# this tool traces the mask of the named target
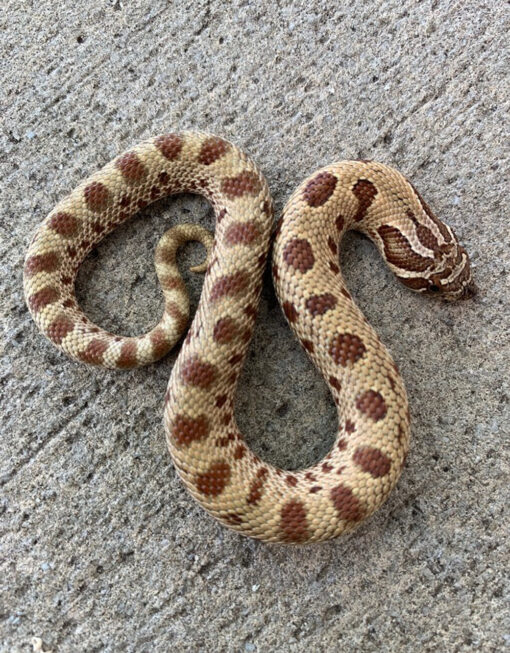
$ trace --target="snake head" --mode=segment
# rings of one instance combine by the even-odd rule
[[[449,301],[460,299],[468,299],[476,294],[476,287],[473,281],[472,276],[470,263],[468,255],[465,249],[456,241],[443,246],[436,251],[435,262],[435,268],[427,278],[428,286],[424,289],[426,294],[434,295]]]
[[[412,261],[415,266],[415,274],[405,277],[396,272],[397,276],[402,283],[414,291],[441,298],[448,301],[471,298],[476,292],[476,288],[473,282],[469,258],[467,252],[451,233],[452,240],[432,249],[432,256],[426,259],[418,257],[415,253]],[[407,254],[406,264],[410,257],[408,251]]]

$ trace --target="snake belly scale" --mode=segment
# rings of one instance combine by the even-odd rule
[[[272,202],[265,179],[253,161],[228,141],[206,133],[186,132],[159,136],[130,149],[86,180],[51,212],[34,236],[25,261],[24,287],[27,304],[40,330],[72,359],[122,370],[150,363],[165,355],[184,334],[189,319],[188,295],[176,264],[177,247],[189,240],[199,240],[207,249],[206,263],[195,270],[206,272],[200,302],[173,369],[164,401],[164,421],[169,449],[178,472],[195,499],[221,523],[245,535],[266,541],[304,543],[328,539],[354,529],[385,501],[400,476],[409,445],[409,409],[402,380],[388,352],[353,301],[340,272],[337,246],[347,229],[360,230],[374,241],[388,265],[400,280],[414,291],[437,294],[449,300],[471,295],[472,285],[468,257],[450,228],[438,220],[410,183],[397,171],[376,161],[344,161],[317,171],[294,191],[276,227],[272,260],[273,277],[278,297],[289,324],[328,385],[338,409],[338,430],[334,446],[324,459],[309,469],[287,472],[260,460],[246,445],[234,419],[235,390],[254,326],[272,230]],[[200,226],[181,225],[168,230],[156,249],[156,267],[165,302],[163,317],[149,333],[134,338],[112,335],[91,322],[78,306],[73,289],[77,269],[90,250],[111,230],[156,199],[182,192],[202,194],[212,203],[217,221],[214,238]]]

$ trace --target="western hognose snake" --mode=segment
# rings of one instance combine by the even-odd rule
[[[353,301],[338,267],[338,245],[344,233],[353,228],[371,237],[394,274],[411,289],[452,299],[471,295],[472,285],[468,257],[450,228],[438,220],[407,179],[390,167],[371,161],[346,161],[325,167],[305,180],[290,197],[276,228],[272,262],[274,285],[288,322],[327,383],[337,405],[339,425],[335,445],[323,460],[308,469],[288,473],[262,461],[247,448],[234,420],[234,394],[255,321],[272,228],[272,204],[267,183],[255,164],[237,148],[221,138],[201,133],[165,134],[136,146],[87,179],[51,212],[36,234],[26,257],[24,280],[25,298],[38,327],[54,344],[76,360],[112,368],[129,369],[158,360],[176,344],[188,324],[189,310],[188,295],[176,264],[176,249],[187,240],[200,240],[207,248],[207,268],[199,306],[173,369],[165,397],[164,420],[170,453],[183,481],[200,504],[225,525],[245,535],[267,541],[300,543],[324,540],[351,530],[383,503],[398,480],[408,450],[409,416],[406,394],[401,377],[388,352]],[[156,268],[165,299],[165,311],[158,325],[141,337],[116,337],[93,324],[78,307],[73,289],[78,267],[88,253],[106,234],[151,202],[167,195],[185,192],[202,194],[212,203],[216,217],[215,237],[199,226],[183,225],[168,230],[156,250]]]

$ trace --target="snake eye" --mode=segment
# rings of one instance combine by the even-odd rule
[[[433,292],[439,292],[440,290],[439,286],[433,284],[429,286],[429,290]]]

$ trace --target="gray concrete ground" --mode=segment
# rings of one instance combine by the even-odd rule
[[[500,651],[510,646],[508,599],[508,353],[508,150],[503,142],[509,115],[508,3],[487,0],[410,0],[309,2],[92,0],[88,3],[4,0],[0,9],[1,91],[1,300],[3,332],[1,371],[1,651],[32,651],[31,637],[41,637],[44,651],[229,651],[245,653],[267,651]],[[165,446],[161,420],[162,400],[174,356],[149,368],[122,374],[97,370],[70,362],[39,335],[22,300],[22,259],[33,232],[60,197],[122,150],[153,134],[185,127],[220,133],[251,153],[267,175],[279,211],[298,182],[317,167],[339,159],[369,157],[395,165],[412,179],[435,210],[456,230],[472,256],[479,295],[472,301],[450,306],[417,296],[396,284],[369,242],[349,236],[341,254],[352,292],[401,367],[410,397],[413,421],[412,449],[399,486],[383,509],[349,538],[303,549],[262,545],[224,530],[195,504],[177,478]],[[326,388],[287,329],[267,278],[255,337],[242,379],[236,415],[252,447],[265,459],[290,469],[312,463],[329,449],[335,430],[335,412]],[[151,261],[155,244],[167,226],[184,219],[211,226],[211,213],[204,201],[187,197],[161,202],[108,238],[88,259],[79,277],[78,294],[88,313],[107,328],[133,334],[152,326],[162,306]],[[196,306],[201,280],[190,279]],[[192,247],[183,257],[183,264],[200,256]]]

